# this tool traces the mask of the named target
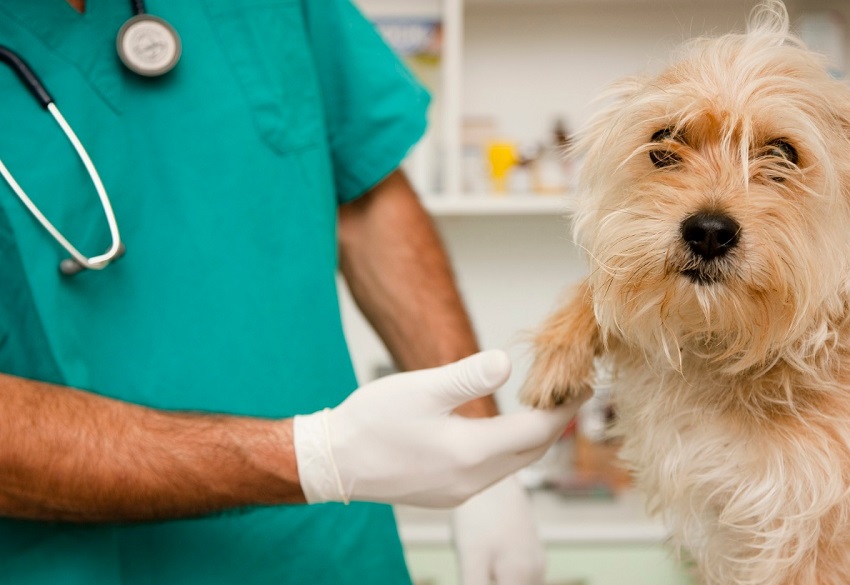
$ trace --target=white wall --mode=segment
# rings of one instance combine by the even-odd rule
[[[543,140],[556,116],[565,116],[571,128],[580,127],[593,109],[591,102],[606,86],[627,75],[660,69],[673,48],[685,38],[713,30],[723,31],[742,27],[750,2],[736,2],[719,10],[709,2],[689,3],[678,2],[582,3],[548,3],[541,5],[519,3],[499,4],[490,2],[475,4],[468,9],[466,23],[464,110],[466,114],[491,115],[499,121],[504,135],[521,142]]]
[[[521,142],[536,141],[544,137],[556,117],[565,116],[573,129],[581,127],[593,109],[592,101],[605,87],[624,76],[659,70],[667,61],[672,50],[685,39],[704,34],[715,34],[744,29],[746,18],[756,0],[595,0],[563,0],[533,1],[476,0],[466,10],[464,114],[492,115],[499,121],[504,135]],[[842,14],[850,25],[850,0],[823,1],[799,0],[788,4],[792,22],[805,12],[832,9]],[[850,63],[849,45],[845,62]]]

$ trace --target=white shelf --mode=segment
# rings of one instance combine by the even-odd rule
[[[662,544],[668,537],[668,533],[659,520],[649,518],[644,511],[644,501],[636,492],[627,492],[612,500],[566,499],[545,491],[540,492],[534,491],[531,498],[532,508],[541,538],[545,544]],[[401,539],[407,545],[446,545],[451,543],[451,512],[446,510],[430,510],[405,506],[396,506],[396,512]]]
[[[610,6],[639,4],[644,5],[656,5],[661,7],[680,6],[688,7],[694,5],[694,0],[465,0],[465,5],[477,7],[518,6],[528,7],[553,6],[563,6],[567,7],[586,6],[603,9]],[[714,5],[742,5],[742,0],[713,0]],[[747,0],[743,3],[748,6],[756,4],[757,0]]]
[[[565,216],[567,212],[566,194],[558,195],[513,194],[499,195],[485,195],[462,194],[458,195],[436,195],[424,196],[422,200],[425,207],[433,216],[440,217],[467,216],[498,216],[502,215],[517,216]]]

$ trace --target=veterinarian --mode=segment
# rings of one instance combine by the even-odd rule
[[[491,351],[436,369],[478,351],[437,235],[397,165],[424,131],[427,96],[347,0],[151,2],[146,11],[168,21],[145,20],[146,30],[121,28],[142,3],[117,0],[6,0],[0,4],[0,44],[9,49],[0,72],[0,158],[8,172],[0,186],[0,525],[0,581],[15,584],[406,584],[410,582],[389,503],[452,506],[481,491],[455,512],[455,533],[466,583],[532,584],[540,577],[540,553],[525,494],[510,474],[540,455],[578,407],[497,417],[491,394],[510,374],[506,355]],[[334,278],[339,265],[358,303],[403,369],[433,368],[378,380],[358,390],[341,326]],[[59,110],[86,153],[74,152],[69,132],[57,125]],[[43,84],[43,95],[20,69],[19,56]],[[162,62],[144,72],[145,51]],[[44,215],[38,219],[18,191],[24,192]],[[97,172],[80,162],[89,156]]]

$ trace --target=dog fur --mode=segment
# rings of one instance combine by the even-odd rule
[[[679,58],[660,75],[626,80],[613,91],[613,101],[580,137],[575,151],[585,157],[573,216],[575,240],[589,255],[590,273],[564,305],[545,322],[534,343],[535,359],[521,395],[525,403],[549,408],[593,384],[600,359],[608,364],[619,417],[617,431],[624,439],[622,454],[653,512],[662,515],[676,545],[689,551],[706,585],[850,585],[850,86],[829,76],[822,58],[810,51],[789,30],[787,11],[779,0],[769,0],[755,9],[746,33],[699,39],[685,45]],[[699,212],[731,218],[737,228],[722,256],[709,258],[698,255],[683,233],[686,220]]]

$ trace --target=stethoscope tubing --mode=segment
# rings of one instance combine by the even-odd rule
[[[41,106],[46,109],[48,105],[54,101],[40,80],[26,62],[16,53],[7,47],[0,45],[0,61],[6,63],[18,77],[23,84]]]
[[[18,198],[41,225],[71,256],[60,263],[60,272],[65,275],[72,275],[85,269],[101,270],[124,253],[116,218],[108,195],[94,164],[77,136],[56,105],[52,97],[27,63],[16,53],[7,47],[0,45],[0,60],[12,69],[25,87],[34,97],[41,107],[49,111],[73,147],[86,169],[99,197],[108,226],[112,242],[105,253],[88,258],[75,248],[37,207],[0,159],[0,173]],[[130,0],[133,17],[120,29],[116,43],[119,56],[128,68],[143,76],[156,76],[164,74],[173,68],[180,56],[180,39],[173,27],[163,20],[146,14],[145,0]],[[151,34],[151,26],[165,41],[172,51],[160,62],[147,60],[133,48],[134,34]]]
[[[7,47],[0,45],[0,60],[9,65],[40,105],[50,112],[75,150],[87,171],[99,197],[109,230],[112,242],[106,253],[91,257],[87,257],[77,250],[47,218],[29,197],[0,159],[0,172],[16,195],[35,218],[72,257],[59,265],[62,274],[71,275],[83,269],[100,270],[107,266],[110,262],[123,254],[125,248],[121,242],[116,218],[105,188],[93,162],[77,136],[60,111],[42,83],[25,61]]]

